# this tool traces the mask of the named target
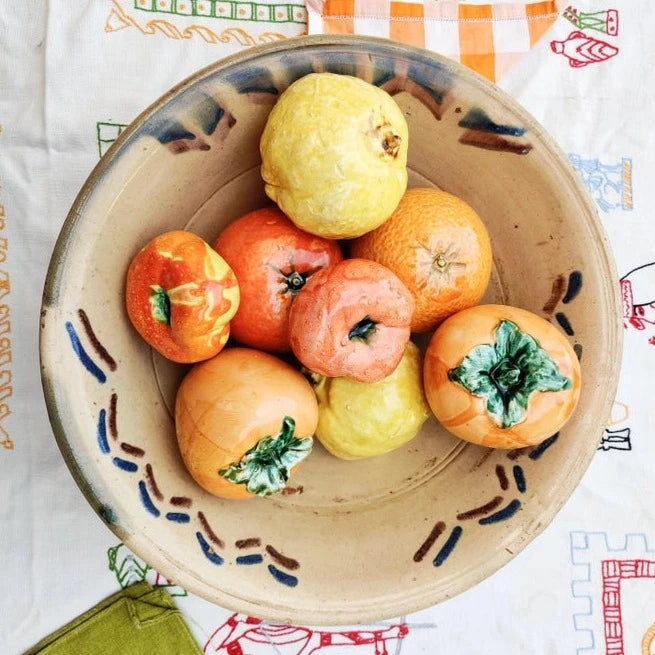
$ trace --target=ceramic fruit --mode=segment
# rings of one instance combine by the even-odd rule
[[[354,241],[352,245],[352,256],[375,260],[393,270],[415,296],[416,305],[412,325],[412,332],[423,332],[434,329],[438,323],[451,314],[480,302],[488,286],[492,263],[491,243],[485,225],[470,205],[453,194],[430,188],[412,188],[407,191],[389,220],[375,230]]]
[[[289,332],[292,350],[301,363],[311,371],[330,377],[345,377],[362,382],[377,382],[393,372],[401,359],[410,336],[410,325],[414,304],[412,296],[397,276],[380,264],[362,259],[346,259],[313,275],[295,299],[290,311]]]
[[[297,226],[308,232],[330,238],[351,238],[372,230],[386,220],[396,207],[407,186],[407,167],[408,127],[402,112],[391,96],[379,88],[355,77],[330,73],[313,73],[299,79],[283,92],[270,114],[260,141],[262,164],[261,170],[267,195],[275,201]]]
[[[535,445],[559,431],[572,414],[578,401],[581,386],[580,367],[576,354],[563,333],[543,318],[522,309],[499,305],[480,305],[452,315],[434,333],[426,353],[424,371],[425,392],[433,412],[443,426],[458,437],[485,446],[501,448],[512,448]]]
[[[399,364],[391,374],[378,382],[364,383],[342,377],[338,378],[317,377],[314,388],[319,403],[319,419],[316,436],[327,450],[337,457],[348,460],[359,459],[383,454],[396,449],[415,437],[430,413],[423,391],[422,368],[422,355],[416,345],[410,341]]]
[[[267,496],[280,492],[285,487],[291,472],[311,451],[312,439],[317,423],[317,402],[310,385],[299,372],[271,355],[253,349],[229,348],[210,360],[197,364],[187,373],[178,390],[175,407],[175,421],[178,444],[186,468],[197,483],[212,494],[226,498],[246,498],[254,495]]]
[[[296,295],[312,275],[322,268],[342,260],[342,255],[338,243],[309,234],[294,226],[278,208],[262,208],[246,214],[229,225],[217,238],[213,247],[231,266],[238,278],[241,298],[238,311],[230,323],[231,337],[246,345],[270,351],[288,351],[290,347],[288,332],[289,310]]]
[[[187,231],[170,231],[151,240],[132,260],[127,272],[125,295],[127,313],[134,327],[144,340],[167,359],[183,363],[191,363],[207,359],[217,354],[225,345],[229,337],[229,322],[237,310],[239,303],[239,288],[235,275],[224,259],[199,237]]]

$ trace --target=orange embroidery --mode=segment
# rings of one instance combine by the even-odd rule
[[[650,655],[653,651],[653,647],[655,644],[655,623],[647,629],[647,630],[642,639],[641,647],[641,651],[642,655]]]
[[[218,33],[205,25],[199,24],[192,24],[183,28],[178,26],[171,21],[158,19],[150,20],[142,24],[122,8],[118,0],[112,0],[113,6],[106,20],[104,30],[108,33],[116,32],[127,28],[134,27],[144,35],[162,34],[172,40],[188,40],[197,36],[210,44],[235,42],[244,47],[286,39],[283,33],[268,31],[256,36],[241,28],[228,28]],[[199,4],[198,10],[202,10],[204,6]],[[306,34],[305,29],[297,35]]]
[[[14,450],[14,443],[2,421],[12,414],[8,400],[13,394],[11,362],[12,356],[11,340],[9,336],[11,332],[10,315],[10,309],[6,299],[11,290],[9,272],[0,268],[0,446],[6,450]],[[5,263],[9,244],[7,237],[0,237],[0,263]],[[4,231],[6,224],[6,217],[4,205],[0,204],[0,231]],[[3,129],[0,125],[0,134]]]

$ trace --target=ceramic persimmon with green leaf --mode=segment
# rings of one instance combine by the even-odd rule
[[[211,358],[223,349],[229,338],[229,322],[238,309],[240,297],[239,288],[235,274],[225,260],[202,239],[191,232],[176,230],[159,235],[146,244],[133,258],[127,271],[126,286],[126,308],[130,320],[141,337],[164,357],[179,363],[193,363]]]
[[[442,426],[460,438],[483,446],[508,449],[538,444],[562,428],[574,411],[580,394],[581,376],[579,361],[572,347],[563,333],[548,321],[526,310],[502,305],[479,305],[454,314],[441,324],[432,337],[424,360],[424,386],[429,405]]]
[[[318,406],[313,389],[301,373],[272,355],[249,348],[228,348],[209,360],[196,364],[183,379],[176,396],[175,417],[177,441],[186,468],[196,482],[213,495],[225,498],[248,498],[274,495],[284,489],[292,472],[310,453],[318,420]]]

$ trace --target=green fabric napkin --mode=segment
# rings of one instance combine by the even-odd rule
[[[191,634],[179,611],[166,591],[160,588],[154,588],[146,582],[140,582],[114,594],[52,634],[25,653],[27,655],[201,655],[201,650]]]

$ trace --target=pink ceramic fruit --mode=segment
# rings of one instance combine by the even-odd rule
[[[346,377],[363,382],[377,382],[393,372],[401,359],[410,336],[410,327],[414,306],[412,295],[394,273],[378,263],[362,259],[348,259],[320,271],[309,280],[292,305],[290,316],[290,339],[293,352],[308,369],[329,377]]]

